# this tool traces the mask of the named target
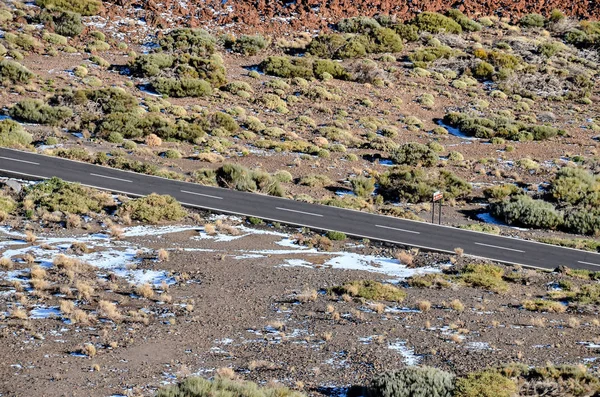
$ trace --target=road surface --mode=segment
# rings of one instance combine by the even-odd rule
[[[555,246],[525,240],[493,235],[426,223],[321,205],[311,204],[259,194],[243,192],[166,179],[95,165],[48,156],[8,149],[0,148],[0,173],[10,176],[37,179],[54,177],[117,193],[135,196],[142,196],[154,193],[171,195],[184,205],[225,213],[251,216],[282,223],[324,230],[337,230],[353,236],[394,243],[442,252],[453,253],[455,248],[462,248],[465,254],[489,259],[505,263],[552,270],[561,265],[581,269],[600,271],[600,254]]]

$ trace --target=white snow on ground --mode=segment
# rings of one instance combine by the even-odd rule
[[[52,307],[38,306],[30,311],[29,316],[32,319],[45,319],[53,317],[61,317],[61,310],[57,307]]]
[[[199,230],[203,228],[196,226],[134,226],[126,228],[123,232],[123,236],[127,237],[150,236],[169,234],[193,230]]]
[[[514,229],[523,231],[527,231],[529,229],[511,226],[495,218],[489,213],[481,213],[476,215],[477,218],[486,223],[500,226],[509,227]]]
[[[406,365],[411,366],[418,365],[422,358],[420,355],[416,355],[413,349],[406,347],[406,341],[398,340],[397,341],[389,345],[388,348],[394,350],[398,351],[402,356]]]

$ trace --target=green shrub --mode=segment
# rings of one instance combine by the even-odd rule
[[[312,60],[305,58],[292,58],[284,56],[270,56],[263,61],[260,66],[264,73],[280,77],[287,78],[301,77],[302,78],[314,78]]]
[[[5,147],[18,148],[25,147],[30,145],[32,141],[32,136],[27,132],[24,129],[20,124],[12,120],[4,119],[6,120],[0,120],[0,147]]]
[[[88,214],[91,212],[99,212],[106,208],[114,205],[114,202],[108,194],[73,183],[69,183],[55,177],[34,185],[26,190],[25,200],[31,200],[36,207],[40,207],[50,212],[59,211],[74,214]]]
[[[67,11],[63,11],[55,14],[52,18],[52,22],[55,33],[62,35],[62,36],[73,37],[80,35],[84,28],[84,26],[81,20],[81,14],[74,12]]]
[[[144,197],[130,200],[122,204],[117,213],[120,217],[127,215],[132,219],[142,222],[155,224],[160,222],[169,221],[177,221],[182,219],[186,214],[186,212],[177,201],[176,199],[168,195],[159,195],[154,193]]]
[[[519,24],[524,27],[529,28],[536,27],[540,27],[538,28],[544,27],[546,21],[545,19],[542,15],[534,13],[532,13],[524,16],[520,19]]]
[[[473,70],[473,75],[477,78],[487,80],[491,79],[495,71],[495,68],[490,64],[484,61],[479,61]]]
[[[129,63],[131,73],[135,76],[146,77],[150,77],[158,75],[161,70],[171,67],[173,65],[175,58],[171,55],[163,53],[156,53],[154,54],[145,54],[137,56]]]
[[[2,81],[7,80],[13,83],[28,83],[35,75],[24,66],[17,62],[5,59],[0,62],[0,78]]]
[[[314,175],[310,175],[302,177],[301,177],[298,183],[301,185],[303,185],[311,187],[322,187],[331,184],[332,182],[329,177],[325,175],[313,174]]]
[[[197,377],[188,377],[183,381],[175,385],[165,387],[159,390],[155,396],[160,397],[247,397],[305,397],[305,395],[291,390],[284,387],[260,387],[254,383],[218,377],[211,381]]]
[[[562,303],[549,300],[539,299],[533,300],[526,300],[522,302],[522,305],[525,310],[541,312],[548,312],[561,313],[565,311],[566,307]]]
[[[326,234],[326,235],[330,240],[335,241],[342,241],[346,239],[347,237],[345,233],[337,231],[328,231]]]
[[[91,90],[77,91],[73,98],[73,102],[79,102],[90,101],[99,106],[104,113],[128,112],[134,110],[138,105],[138,101],[136,97],[128,93],[121,88],[114,87]]]
[[[40,100],[32,99],[26,99],[14,105],[9,111],[10,116],[17,120],[30,123],[53,125],[59,125],[64,120],[71,117],[74,114],[70,108],[62,106],[57,107],[49,106]]]
[[[102,6],[101,0],[36,0],[36,4],[42,8],[45,8],[51,10],[57,10],[76,13],[87,16],[97,15]]]
[[[502,279],[505,273],[505,270],[499,266],[488,264],[469,264],[462,269],[459,276],[462,281],[473,287],[477,287],[500,293],[508,291],[509,288],[507,283]]]
[[[579,210],[571,210],[566,212],[564,223],[564,227],[569,231],[573,233],[589,235],[597,235],[600,231],[600,211],[595,211],[584,209]]]
[[[313,70],[314,76],[322,80],[324,76],[327,73],[336,79],[345,80],[351,80],[351,75],[340,63],[329,60],[316,60],[313,64]]]
[[[554,199],[562,203],[567,203],[574,206],[600,206],[600,178],[581,168],[567,167],[563,167],[557,173],[550,188],[550,192]]]
[[[217,182],[220,186],[242,191],[260,191],[267,194],[282,197],[285,193],[278,180],[265,172],[256,170],[252,170],[237,164],[225,164],[216,170],[216,178]]]
[[[162,153],[162,154],[165,158],[174,159],[178,159],[182,157],[180,152],[174,149],[169,149]]]
[[[375,184],[376,180],[373,178],[369,178],[362,176],[358,176],[350,180],[353,191],[357,196],[366,198],[371,196],[375,189]]]
[[[432,62],[438,59],[442,59],[443,58],[447,59],[452,57],[456,55],[456,51],[449,47],[445,46],[436,46],[434,47],[429,47],[421,48],[417,50],[412,54],[409,57],[412,62]]]
[[[404,144],[392,152],[391,157],[396,164],[409,165],[415,166],[416,165],[421,165],[425,167],[430,167],[436,164],[439,159],[439,157],[435,151],[425,145],[412,142],[410,143]]]
[[[67,45],[67,39],[66,37],[59,34],[54,33],[44,32],[43,37],[44,40],[52,44],[61,45]]]
[[[379,179],[379,191],[382,196],[389,200],[396,201],[406,201],[415,203],[423,201],[430,201],[433,193],[437,190],[443,191],[446,198],[465,198],[471,191],[471,185],[454,174],[448,171],[443,170],[438,173],[433,172],[427,173],[422,168],[402,167],[396,167],[381,175]]]
[[[447,12],[447,16],[449,17],[458,23],[464,31],[471,32],[480,31],[483,27],[478,23],[469,18],[465,15],[458,9],[452,9]]]
[[[431,367],[408,367],[397,371],[391,372],[386,372],[377,376],[371,381],[369,389],[369,396],[375,397],[452,397],[454,389],[454,375],[450,373]]]
[[[494,200],[502,200],[514,195],[522,193],[522,189],[518,188],[515,184],[503,184],[498,186],[494,186],[484,189],[483,192],[486,198]]]
[[[232,40],[228,40],[225,42],[225,46],[233,51],[233,52],[242,54],[246,56],[251,56],[255,55],[264,49],[268,46],[268,42],[262,35],[258,34],[256,35],[243,35],[236,39]]]
[[[357,17],[345,18],[339,21],[336,26],[338,31],[346,33],[367,33],[375,29],[382,28],[378,21],[369,17],[359,16]]]
[[[419,40],[419,30],[416,26],[408,24],[398,23],[391,26],[391,27],[396,33],[402,39],[409,42],[413,42]]]
[[[412,22],[420,31],[424,31],[432,33],[444,33],[442,32],[458,34],[462,33],[462,26],[452,19],[440,14],[431,12],[423,12],[415,17],[415,18]]]
[[[185,78],[180,79],[174,78],[156,78],[152,83],[153,89],[161,94],[173,97],[200,97],[210,95],[212,94],[212,86],[206,81],[201,79]]]
[[[177,28],[165,35],[159,42],[159,44],[164,52],[186,52],[198,56],[207,56],[216,52],[216,39],[206,31],[199,29],[181,28]]]
[[[481,372],[471,373],[465,378],[459,378],[456,382],[455,397],[511,397],[516,393],[517,389],[515,382],[510,379],[503,376],[498,372],[490,370]]]
[[[370,280],[363,280],[359,281],[354,281],[343,284],[345,285],[334,287],[329,289],[329,293],[334,293],[340,295],[347,294],[353,297],[376,301],[402,302],[406,297],[406,292],[402,289],[390,284],[383,284],[379,282]]]
[[[528,196],[522,195],[518,196],[514,196],[509,200],[505,200],[491,205],[491,214],[509,224],[516,224],[526,227],[550,229],[555,229],[561,226],[564,222],[563,214],[559,211],[550,203],[540,200],[535,200]]]
[[[119,143],[123,143],[124,140],[122,135],[120,133],[112,131],[108,136],[107,139],[108,142],[119,144]],[[130,141],[129,141],[127,142],[132,142]]]

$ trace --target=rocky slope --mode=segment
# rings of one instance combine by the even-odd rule
[[[177,0],[113,0],[105,2],[105,15],[109,18],[131,16],[134,9],[150,26],[167,28],[176,23],[193,27],[210,26],[214,27],[227,26],[229,30],[233,27],[242,31],[257,31],[271,33],[304,30],[321,29],[344,17],[360,15],[390,14],[402,19],[408,19],[422,11],[443,11],[453,7],[458,8],[470,16],[493,15],[515,19],[527,13],[535,12],[545,14],[555,8],[562,9],[565,13],[582,18],[598,19],[600,15],[600,2],[584,0],[574,0],[568,4],[560,0],[544,0],[533,2],[522,0],[466,0],[462,1],[424,0],[373,0],[365,2],[357,2],[349,0],[282,0],[275,1],[259,0],[207,0],[199,1]]]

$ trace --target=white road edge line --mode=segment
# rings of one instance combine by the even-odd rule
[[[517,252],[523,253],[526,251],[515,249],[509,248],[493,245],[486,244],[482,243],[474,242],[474,244],[478,245],[483,246],[500,249],[512,251]]]
[[[581,261],[577,261],[578,263],[585,264],[589,265],[596,266],[600,267],[600,264],[597,264],[589,262]]]
[[[381,228],[382,228],[399,231],[409,233],[416,234],[420,234],[422,233],[414,231],[403,229],[397,228],[381,225],[377,225],[377,224],[374,226]]]
[[[40,165],[39,163],[23,160],[6,157],[0,156],[0,158],[12,161],[14,161],[18,162],[31,164],[36,165]]]
[[[277,210],[286,211],[303,214],[318,217],[323,217],[323,215],[319,214],[295,210],[283,208],[281,207],[276,207]]]
[[[180,190],[180,192],[188,194],[196,195],[210,198],[219,199],[224,199],[221,197],[205,194],[199,193],[183,190]]]
[[[89,174],[92,176],[94,176],[108,179],[121,181],[123,182],[134,183],[130,180],[129,180],[113,177],[103,175],[92,173]]]

